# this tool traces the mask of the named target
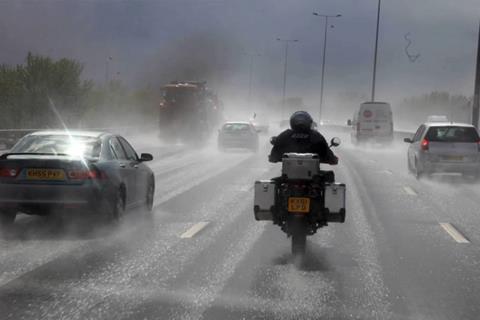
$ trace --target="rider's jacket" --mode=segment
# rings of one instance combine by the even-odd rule
[[[284,153],[313,153],[318,154],[321,163],[338,164],[338,159],[330,149],[324,137],[317,131],[312,129],[305,132],[296,132],[288,128],[275,138],[272,141],[273,147],[269,156],[269,162],[280,162]]]

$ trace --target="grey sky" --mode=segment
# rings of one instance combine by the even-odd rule
[[[85,63],[85,77],[103,81],[105,57],[112,55],[112,72],[129,84],[139,84],[150,70],[162,70],[162,65],[157,58],[179,40],[199,34],[210,34],[221,41],[228,38],[234,49],[227,52],[229,56],[221,65],[229,70],[227,79],[219,79],[224,87],[236,88],[238,93],[245,94],[248,76],[248,59],[242,52],[258,52],[263,55],[256,60],[254,76],[255,88],[261,88],[266,97],[280,96],[283,61],[283,47],[274,38],[296,38],[301,41],[290,48],[288,89],[289,95],[302,95],[310,103],[316,103],[320,78],[321,47],[323,34],[323,21],[312,15],[312,11],[343,14],[342,18],[331,20],[335,27],[329,30],[329,43],[327,55],[326,100],[331,100],[341,92],[358,92],[368,95],[370,90],[372,59],[377,0],[371,0],[189,0],[140,0],[136,1],[94,0],[61,1],[57,0],[26,1],[18,0],[0,0],[0,63],[21,63],[28,50],[57,57],[73,57]],[[480,8],[480,0],[384,0],[382,10],[378,78],[378,99],[390,100],[434,90],[446,90],[470,95],[473,91],[474,67]],[[422,54],[415,63],[410,63],[403,51],[406,44],[404,36],[409,31],[411,35],[413,52]]]

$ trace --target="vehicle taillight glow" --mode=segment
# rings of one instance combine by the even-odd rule
[[[77,180],[96,179],[102,179],[106,178],[106,175],[102,172],[100,172],[96,170],[72,170],[68,171],[68,178],[72,180]]]
[[[429,149],[429,141],[427,139],[423,139],[421,142],[421,149],[424,151],[428,151]]]
[[[21,171],[16,168],[0,167],[0,177],[6,177],[11,178],[16,177],[19,173]]]

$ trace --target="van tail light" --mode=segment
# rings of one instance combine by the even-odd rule
[[[68,173],[68,178],[71,180],[80,180],[95,179],[93,180],[102,179],[106,179],[106,175],[105,173],[95,169],[79,169],[77,170],[69,170]]]
[[[427,139],[423,139],[421,142],[421,150],[426,151],[430,150],[429,149],[429,141]]]
[[[17,177],[20,171],[18,168],[6,167],[0,167],[0,177],[5,178],[12,178]]]

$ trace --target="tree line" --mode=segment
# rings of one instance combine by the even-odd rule
[[[82,80],[83,67],[81,63],[72,59],[63,58],[56,60],[49,57],[28,53],[24,64],[14,66],[0,65],[0,129],[32,128],[91,127],[113,127],[117,125],[125,125],[127,118],[136,115],[146,115],[149,119],[153,117],[147,114],[155,111],[158,100],[158,94],[153,90],[148,89],[133,91],[129,90],[119,81],[111,81],[103,87],[97,86],[90,80]]]

